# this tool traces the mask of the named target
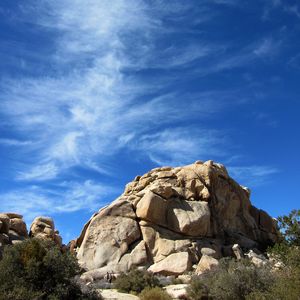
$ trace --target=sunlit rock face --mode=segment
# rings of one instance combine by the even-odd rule
[[[55,227],[53,219],[49,217],[40,216],[35,218],[31,225],[29,235],[31,237],[40,238],[45,240],[49,240],[54,241],[60,248],[62,245],[62,239]]]
[[[156,168],[142,176],[138,176],[131,182],[127,184],[124,193],[108,206],[103,208],[93,216],[85,226],[79,238],[74,242],[80,264],[88,270],[87,274],[99,278],[109,271],[119,272],[128,270],[134,266],[144,266],[153,272],[168,275],[178,275],[190,269],[193,264],[198,264],[202,256],[201,248],[212,248],[220,257],[229,255],[233,244],[239,244],[243,250],[256,248],[263,249],[277,240],[278,234],[275,222],[267,213],[251,205],[249,189],[241,186],[229,176],[226,169],[223,165],[210,161],[204,162],[198,161],[191,165],[173,168],[169,167]]]
[[[33,222],[28,233],[26,224],[23,219],[23,216],[19,214],[10,212],[0,213],[0,258],[2,254],[3,247],[7,245],[12,245],[21,242],[30,237],[45,239],[54,241],[59,247],[62,247],[62,240],[57,230],[55,230],[55,226],[53,220],[48,217],[37,217]]]

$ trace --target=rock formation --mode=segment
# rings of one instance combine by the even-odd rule
[[[14,244],[24,240],[24,239],[28,237],[27,228],[22,216],[18,214],[14,213],[0,213],[0,256],[1,258],[3,246],[11,244]]]
[[[62,245],[62,239],[59,234],[59,233],[55,228],[53,219],[49,217],[44,217],[43,216],[35,218],[30,228],[29,236],[31,237],[42,238],[40,239],[50,240],[54,241],[57,245],[61,247]]]
[[[278,236],[276,223],[267,213],[252,206],[249,199],[250,193],[249,189],[241,186],[232,179],[223,165],[210,161],[204,162],[198,161],[191,165],[176,168],[166,167],[154,169],[142,176],[138,176],[126,186],[124,193],[108,206],[93,215],[84,227],[78,239],[71,244],[76,251],[80,264],[90,272],[85,273],[86,278],[101,278],[108,271],[120,272],[129,270],[132,266],[142,266],[148,268],[151,272],[167,275],[177,275],[191,269],[192,265],[197,265],[202,257],[202,267],[207,261],[211,261],[218,257],[233,255],[232,246],[237,243],[244,251],[256,248],[262,250],[276,241]]]
[[[0,213],[0,258],[2,252],[3,246],[8,245],[14,244],[22,241],[30,237],[34,237],[53,240],[57,245],[62,246],[62,240],[59,235],[58,231],[55,231],[54,223],[52,219],[48,217],[37,217],[33,222],[30,228],[30,231],[28,235],[26,224],[23,219],[23,216],[16,213]]]

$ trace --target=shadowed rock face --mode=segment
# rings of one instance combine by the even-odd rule
[[[22,216],[18,214],[14,213],[0,213],[0,257],[2,256],[2,252],[3,246],[11,244],[14,244],[24,240],[24,239],[28,237],[27,228]]]
[[[133,266],[147,266],[154,272],[165,274],[180,274],[191,268],[192,264],[197,264],[202,256],[201,249],[207,247],[214,250],[221,256],[226,256],[234,243],[238,244],[245,250],[254,248],[263,249],[277,240],[278,234],[275,222],[267,213],[252,206],[249,199],[250,191],[230,178],[224,166],[210,161],[203,163],[198,161],[194,164],[176,168],[166,167],[154,169],[142,176],[138,176],[126,186],[124,193],[111,204],[92,216],[89,222],[85,225],[80,237],[76,240],[75,245],[79,261],[92,277],[101,277],[108,271],[126,271]]]

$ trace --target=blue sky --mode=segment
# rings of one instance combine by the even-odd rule
[[[292,208],[299,208],[299,189],[300,35],[300,5],[298,1],[268,0],[247,1],[235,0],[172,1],[104,0],[77,0],[21,1],[1,0],[0,5],[0,198],[1,211],[16,211],[22,213],[29,224],[36,215],[49,215],[53,217],[66,242],[78,235],[83,225],[96,210],[113,200],[123,191],[124,185],[136,176],[160,165],[184,165],[199,160],[213,159],[226,165],[232,177],[252,190],[251,202],[275,216],[289,212]]]

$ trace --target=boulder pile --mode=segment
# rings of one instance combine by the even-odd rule
[[[84,276],[91,280],[101,278],[108,272],[126,272],[133,266],[146,268],[150,271],[164,275],[178,275],[194,268],[200,272],[217,264],[217,259],[224,256],[234,256],[233,245],[238,244],[242,251],[246,252],[252,249],[263,250],[268,246],[274,244],[278,238],[278,233],[276,223],[267,213],[253,206],[250,201],[250,191],[233,180],[223,165],[210,161],[202,162],[197,160],[194,164],[176,168],[168,167],[156,168],[142,176],[138,176],[126,186],[124,193],[108,206],[95,213],[86,224],[77,240],[72,242],[72,248],[76,252],[80,263],[87,271]]]
[[[53,240],[57,245],[62,246],[62,240],[58,233],[55,229],[54,223],[52,219],[48,217],[37,217],[33,222],[30,228],[30,232],[28,233],[26,224],[23,219],[22,215],[15,213],[0,213],[0,258],[2,252],[3,246],[8,245],[14,244],[22,241],[30,237],[35,237],[45,239]]]
[[[28,234],[26,224],[23,220],[23,216],[15,213],[0,213],[0,258],[2,252],[3,246],[10,244],[14,244],[24,240],[24,239],[28,237]]]

